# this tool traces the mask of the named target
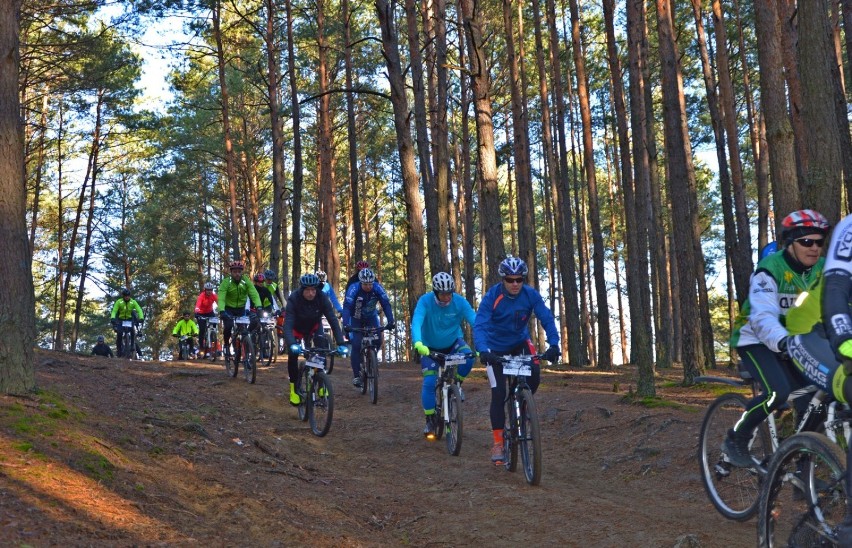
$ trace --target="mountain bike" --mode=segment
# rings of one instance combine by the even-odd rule
[[[698,453],[702,481],[711,502],[719,513],[730,520],[743,521],[750,519],[757,511],[762,481],[766,474],[769,460],[778,447],[781,440],[794,432],[813,431],[823,431],[830,437],[836,440],[836,417],[840,408],[835,400],[828,394],[814,386],[808,386],[792,392],[785,407],[768,416],[766,420],[757,427],[750,442],[750,452],[755,466],[750,468],[741,468],[732,465],[721,448],[730,428],[740,419],[746,408],[747,398],[740,393],[732,392],[723,394],[711,403],[706,412],[700,431]],[[696,377],[695,382],[722,383],[750,389],[753,397],[758,394],[760,387],[745,368],[739,363],[739,379],[702,376]],[[786,416],[796,415],[789,407],[795,399],[808,396],[812,396],[806,410],[795,423],[779,432],[778,422],[786,423]]]
[[[278,352],[278,355],[283,355],[287,354],[286,342],[286,338],[284,335],[284,330],[285,310],[279,309],[276,313],[276,336]]]
[[[338,352],[325,348],[303,348],[301,353],[305,356],[304,362],[300,363],[300,369],[296,389],[300,396],[301,402],[298,407],[298,415],[301,421],[308,420],[313,434],[319,437],[325,436],[330,429],[333,416],[334,404],[334,392],[330,379],[325,370],[327,362],[331,361]]]
[[[122,344],[121,351],[119,357],[130,359],[134,359],[136,352],[137,325],[135,320],[121,320],[118,327]]]
[[[435,392],[436,401],[435,412],[436,421],[435,426],[435,437],[440,440],[446,432],[446,443],[448,453],[453,456],[459,456],[462,444],[463,424],[462,401],[461,390],[456,378],[457,367],[464,364],[468,358],[474,357],[476,355],[463,353],[447,354],[436,352],[430,352],[429,357],[438,364],[437,381]]]
[[[327,348],[332,349],[332,344],[333,336],[331,327],[328,319],[323,316],[321,319],[322,332],[324,336],[327,343]],[[327,374],[331,374],[333,369],[334,363],[333,358],[328,364],[326,371]]]
[[[360,389],[362,395],[369,391],[369,399],[372,404],[376,404],[378,397],[378,383],[379,373],[377,353],[381,346],[381,332],[388,329],[386,325],[377,327],[370,326],[357,328],[353,327],[348,328],[349,331],[363,334],[360,353],[361,359],[361,368],[360,373],[361,385]]]
[[[852,411],[847,408],[841,410],[834,422],[845,433],[840,446],[823,434],[811,432],[797,433],[783,442],[772,457],[760,496],[758,514],[758,546],[768,548],[782,546],[834,546],[846,548],[852,547],[852,469],[848,468],[852,460],[852,444],[848,443],[852,420]],[[845,455],[841,445],[846,445]]]
[[[276,353],[277,351],[275,342],[276,334],[275,316],[267,311],[263,311],[260,320],[260,329],[256,332],[257,340],[256,348],[261,362],[267,367],[276,361]]]
[[[208,357],[213,361],[216,360],[219,349],[218,333],[219,325],[219,318],[215,316],[205,317],[206,322],[206,328],[200,338],[200,342],[202,349],[208,353]]]
[[[190,356],[191,347],[190,346],[190,336],[184,335],[179,338],[178,349],[178,360],[188,360]]]
[[[233,357],[231,354],[230,348],[226,347],[225,351],[225,365],[227,373],[232,377],[236,377],[241,365],[243,369],[246,381],[252,384],[256,382],[257,357],[254,346],[250,329],[251,319],[249,315],[246,315],[234,317],[227,313],[224,313],[234,318],[234,323],[231,340],[231,346],[233,349]]]
[[[541,443],[539,418],[532,391],[527,382],[527,378],[532,375],[532,364],[544,356],[540,354],[535,355],[501,356],[500,361],[507,385],[506,408],[506,421],[504,429],[504,465],[507,471],[513,472],[517,469],[519,454],[527,484],[538,485],[541,480]]]

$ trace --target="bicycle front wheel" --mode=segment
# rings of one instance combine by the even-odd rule
[[[261,331],[259,340],[258,351],[260,354],[260,361],[264,366],[269,367],[273,360],[273,344],[268,332],[266,329]]]
[[[313,382],[310,393],[307,396],[308,413],[310,418],[309,422],[313,433],[318,437],[322,437],[326,435],[330,429],[333,415],[334,402],[333,389],[329,378],[324,371],[317,371],[314,376]]]
[[[518,417],[519,409],[517,406],[519,402],[514,394],[510,391],[507,401],[503,441],[504,451],[504,466],[508,472],[516,472],[518,461],[518,433],[519,429],[518,422]]]
[[[439,440],[443,437],[445,429],[444,414],[443,408],[445,404],[443,397],[443,389],[442,382],[439,377],[435,390],[435,399],[436,403],[435,408],[435,414],[433,414],[435,439]]]
[[[838,528],[845,516],[846,508],[845,475],[846,457],[838,446],[821,433],[805,432],[789,437],[779,448],[772,460],[760,498],[758,514],[758,543],[760,547],[797,546],[834,546],[840,543]]]
[[[242,351],[242,360],[245,378],[250,384],[254,384],[256,380],[257,359],[252,338],[250,335],[244,335],[241,343]]]
[[[531,391],[523,388],[518,395],[519,408],[518,425],[518,448],[527,482],[531,485],[539,485],[541,478],[541,445],[539,420],[536,406]]]
[[[448,389],[446,405],[448,419],[445,424],[447,449],[448,453],[453,456],[459,456],[462,444],[463,420],[461,402],[461,395],[459,387],[455,384],[451,384]],[[438,420],[443,423],[443,416]]]
[[[760,468],[740,468],[730,464],[721,449],[729,431],[742,415],[746,407],[746,398],[737,393],[728,393],[720,396],[708,406],[700,431],[698,457],[703,485],[711,502],[718,512],[728,519],[743,521],[750,519],[757,510],[759,499],[761,480]],[[768,459],[772,452],[768,430],[765,421],[756,431],[750,450],[753,455],[759,455],[761,461]]]
[[[128,331],[124,331],[122,338],[122,357],[129,359],[132,359],[135,349],[132,333]]]
[[[378,364],[376,350],[371,348],[368,353],[367,382],[370,402],[376,405],[378,398],[378,375],[379,377]]]

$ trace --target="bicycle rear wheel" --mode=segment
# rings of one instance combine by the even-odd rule
[[[507,402],[503,441],[504,453],[504,466],[508,472],[516,472],[518,461],[518,412],[516,406],[517,401],[513,393],[510,390]]]
[[[310,392],[307,396],[308,414],[309,414],[311,430],[316,436],[321,437],[325,436],[330,429],[333,415],[334,402],[333,389],[329,378],[324,371],[317,371],[314,376],[314,380]]]
[[[266,367],[270,366],[273,360],[274,349],[272,341],[267,329],[262,329],[260,333],[258,349],[258,352],[260,356],[260,362]]]
[[[371,404],[376,404],[378,399],[378,378],[379,374],[376,350],[372,348],[368,352],[367,385],[368,383],[369,397]]]
[[[742,468],[731,465],[720,449],[727,436],[728,431],[739,420],[746,408],[746,398],[737,393],[728,393],[720,396],[709,405],[700,432],[698,457],[703,485],[711,502],[718,512],[728,519],[743,521],[750,519],[758,509],[762,470],[757,465],[753,468]],[[758,428],[752,441],[750,450],[753,456],[765,463],[771,455],[771,442],[765,421]]]
[[[541,445],[539,420],[535,403],[530,389],[522,389],[518,395],[519,406],[518,427],[518,447],[526,479],[529,485],[538,485],[541,480]]]
[[[254,384],[256,380],[257,360],[257,356],[255,350],[253,341],[250,335],[247,334],[242,337],[242,360],[245,378],[250,384]]]
[[[758,519],[758,545],[762,547],[793,546],[834,546],[840,543],[838,528],[845,516],[846,506],[845,477],[846,457],[838,446],[822,434],[805,432],[789,437],[779,448],[773,459],[760,497]]]
[[[447,400],[445,403],[447,409],[448,421],[445,426],[446,430],[446,440],[448,453],[453,456],[459,456],[462,444],[463,420],[461,402],[461,395],[459,387],[455,384],[450,384],[447,396]],[[442,417],[439,421],[443,422]]]

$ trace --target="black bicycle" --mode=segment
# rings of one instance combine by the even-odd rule
[[[246,381],[252,384],[256,382],[257,358],[250,329],[251,319],[249,315],[246,315],[234,317],[227,313],[223,313],[233,318],[234,324],[232,331],[231,344],[233,348],[233,356],[230,348],[226,345],[225,352],[225,365],[227,373],[232,377],[236,377],[241,365],[243,369]]]
[[[123,358],[132,359],[136,356],[136,344],[138,333],[138,325],[137,320],[120,320],[116,329],[118,330],[122,344],[119,356]]]
[[[519,453],[527,484],[538,485],[541,480],[541,444],[539,418],[532,391],[527,382],[527,378],[532,375],[532,364],[543,357],[542,355],[522,355],[520,356],[502,356],[500,360],[507,385],[506,408],[506,421],[504,429],[504,465],[507,471],[513,472],[517,469]]]
[[[361,360],[361,367],[360,374],[361,386],[361,395],[369,391],[369,396],[371,404],[376,404],[378,399],[378,383],[379,373],[377,353],[381,346],[381,332],[388,329],[387,325],[376,327],[349,327],[347,331],[362,333],[361,348],[360,352]]]
[[[178,351],[178,360],[188,360],[190,356],[191,348],[190,342],[190,338],[188,335],[184,335],[179,338]]]
[[[852,475],[849,465],[852,460],[852,446],[849,442],[852,431],[852,411],[847,407],[840,412],[835,420],[843,434],[840,445],[822,434],[811,432],[797,433],[783,442],[773,456],[760,494],[758,514],[758,543],[760,547],[799,546],[841,547],[852,548]],[[847,446],[845,455],[842,446]]]
[[[783,439],[793,433],[806,431],[823,432],[832,438],[837,438],[835,418],[840,406],[831,396],[813,386],[808,386],[792,392],[785,406],[769,416],[757,427],[749,444],[749,450],[754,463],[754,467],[742,468],[732,465],[721,447],[730,428],[740,419],[746,408],[747,400],[741,393],[731,392],[720,395],[708,406],[699,435],[698,456],[702,480],[709,499],[719,513],[728,519],[743,521],[750,519],[757,511],[763,479],[766,475],[769,461]],[[754,381],[748,371],[739,364],[739,379],[703,376],[695,378],[696,382],[724,383],[734,387],[749,389],[753,398],[759,391],[761,386]],[[811,400],[801,417],[796,418],[792,407],[795,399],[809,395]]]
[[[463,421],[461,388],[456,378],[457,367],[464,364],[466,360],[475,356],[475,354],[458,353],[450,354],[435,352],[430,352],[429,356],[438,364],[437,381],[435,392],[436,403],[434,416],[435,436],[439,441],[446,432],[446,449],[451,456],[459,456],[462,447]]]
[[[327,363],[332,362],[338,351],[325,348],[303,348],[301,353],[305,356],[304,362],[300,363],[300,370],[296,389],[300,396],[301,402],[297,408],[300,420],[309,422],[313,434],[319,437],[325,436],[330,429],[333,417],[334,403],[334,391],[329,377],[326,372]]]
[[[267,367],[276,361],[276,355],[277,351],[276,344],[276,318],[271,312],[263,311],[260,318],[260,329],[256,332],[257,338],[257,352],[262,363]]]

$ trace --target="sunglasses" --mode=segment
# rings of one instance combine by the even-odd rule
[[[504,280],[506,283],[515,284],[519,284],[523,283],[524,279],[523,277],[512,278],[506,277],[505,276]]]
[[[815,245],[821,248],[824,244],[824,239],[817,239],[804,238],[800,239],[793,240],[797,243],[803,247],[809,248]]]

